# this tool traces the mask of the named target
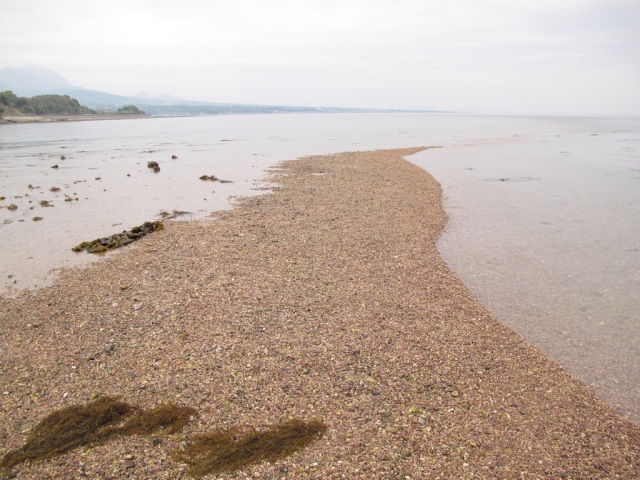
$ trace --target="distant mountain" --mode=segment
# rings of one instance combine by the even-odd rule
[[[6,68],[0,69],[0,91],[11,90],[18,96],[29,97],[48,94],[67,95],[78,100],[81,104],[96,108],[114,108],[129,104],[144,105],[159,105],[183,103],[202,103],[200,102],[187,102],[179,98],[168,95],[154,96],[144,92],[134,97],[122,96],[75,86],[62,76],[53,70],[45,67],[34,65],[28,65],[20,68]]]
[[[28,65],[21,68],[8,68],[0,69],[0,85],[3,90],[12,90],[16,95],[28,97],[36,95],[53,93],[57,89],[80,89],[80,87],[75,87],[63,77],[53,70],[43,67],[35,65]]]

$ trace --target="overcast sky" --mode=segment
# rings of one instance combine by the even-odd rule
[[[486,113],[608,115],[640,115],[640,0],[154,0],[0,0],[0,68],[36,64],[52,68],[77,86],[130,96],[142,91],[169,94],[188,99],[221,102],[318,106],[450,110]]]

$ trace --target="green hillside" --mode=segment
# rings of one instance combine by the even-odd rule
[[[39,95],[31,98],[23,97],[19,97],[11,91],[0,92],[0,115],[17,115],[86,115],[95,114],[95,111],[81,105],[77,100],[66,95]]]

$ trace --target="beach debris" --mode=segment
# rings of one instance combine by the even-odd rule
[[[0,201],[4,200],[7,198],[4,196],[0,196]]]
[[[56,193],[54,192],[59,192],[62,190],[58,187],[54,186],[50,188],[50,191]]]
[[[150,161],[147,163],[147,167],[151,169],[156,173],[157,173],[160,171],[160,167],[157,161]]]
[[[173,160],[178,159],[178,156],[176,155],[172,155],[171,157]]]
[[[66,157],[63,155],[61,155],[60,160],[66,160]]]
[[[12,203],[13,204],[8,205],[6,208],[11,211],[14,211],[18,209],[18,206]]]
[[[36,216],[31,219],[34,221],[39,221],[43,220],[43,217],[37,216]]]
[[[173,210],[171,213],[163,210],[158,214],[164,219],[173,219],[179,216],[188,215],[192,212]]]
[[[58,169],[59,167],[59,165],[57,164],[54,165],[50,168],[54,169]]]
[[[186,463],[188,467],[188,472],[195,477],[233,471],[265,460],[271,463],[288,456],[306,447],[323,436],[328,426],[319,420],[312,420],[308,422],[295,418],[282,423],[271,425],[262,431],[258,431],[250,425],[239,426],[224,430],[218,430],[208,433],[196,435],[183,449],[173,453],[174,459]]]
[[[36,425],[21,448],[8,452],[0,461],[0,467],[6,474],[15,466],[25,461],[47,459],[63,454],[81,446],[95,446],[104,444],[111,438],[116,436],[147,435],[155,434],[166,435],[181,431],[189,420],[197,411],[193,408],[167,403],[146,411],[112,397],[100,396],[95,400],[82,405],[73,405],[53,412]]]
[[[39,205],[43,207],[51,207],[55,206],[51,204],[49,200],[41,200],[40,202],[39,200]]]
[[[78,252],[85,251],[89,253],[99,254],[111,249],[118,248],[129,244],[141,238],[146,235],[155,231],[165,229],[162,220],[152,222],[146,222],[140,226],[135,226],[130,230],[115,234],[110,236],[97,239],[87,242],[83,242],[72,248],[73,251]]]
[[[216,181],[220,183],[233,183],[232,181],[226,180],[221,179],[214,175],[203,175],[199,177],[200,180],[207,181]]]

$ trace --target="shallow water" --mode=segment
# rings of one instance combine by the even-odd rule
[[[160,212],[186,211],[192,213],[180,219],[205,218],[210,212],[229,207],[235,196],[252,194],[268,167],[280,161],[305,155],[380,148],[408,147],[450,138],[455,134],[452,128],[459,120],[451,116],[434,117],[427,115],[249,115],[33,124],[5,125],[0,128],[0,195],[5,197],[0,206],[17,205],[17,210],[0,209],[0,241],[3,253],[0,268],[0,288],[28,288],[47,284],[54,277],[47,274],[52,268],[76,266],[95,261],[95,257],[71,252],[71,248],[81,242],[110,235],[159,217]],[[226,184],[198,180],[201,175],[212,175],[234,182]],[[149,161],[158,161],[161,172],[155,173],[146,166]],[[49,201],[53,207],[41,207],[39,201]]]
[[[576,121],[548,121],[557,129],[526,134],[503,142],[478,142],[417,154],[413,160],[431,172],[443,186],[450,221],[438,247],[443,257],[481,301],[500,318],[595,389],[601,397],[616,405],[635,420],[640,421],[640,243],[640,130],[638,122],[584,120],[576,126]]]
[[[636,420],[640,419],[640,190],[640,121],[626,120],[496,117],[432,114],[329,114],[325,115],[259,115],[105,121],[49,124],[7,125],[0,127],[0,186],[1,206],[16,204],[17,210],[0,209],[1,287],[31,287],[51,282],[50,268],[85,264],[98,258],[69,250],[81,241],[106,236],[159,217],[159,212],[178,210],[192,212],[183,218],[205,218],[213,211],[229,207],[234,196],[252,194],[268,166],[302,155],[440,144],[445,148],[418,153],[409,159],[430,172],[442,183],[450,222],[439,244],[440,252],[469,288],[500,318]],[[202,182],[200,175],[214,175],[234,183]],[[162,169],[157,174],[147,168],[147,161],[157,161]],[[54,207],[40,207],[40,200],[49,200]]]

